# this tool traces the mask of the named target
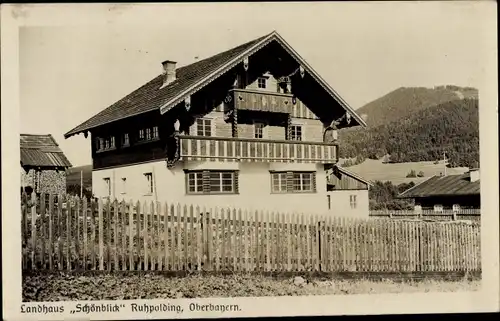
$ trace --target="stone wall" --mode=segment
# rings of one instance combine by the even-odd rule
[[[66,175],[65,171],[47,170],[43,170],[38,172],[31,168],[27,173],[22,167],[21,170],[21,187],[31,186],[34,190],[36,186],[36,193],[66,193]]]

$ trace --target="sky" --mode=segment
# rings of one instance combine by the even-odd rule
[[[339,2],[291,3],[198,3],[133,6],[124,4],[96,8],[71,6],[65,23],[22,27],[19,32],[20,133],[52,134],[72,164],[76,166],[91,164],[90,140],[80,135],[65,139],[62,135],[161,73],[161,62],[168,59],[176,61],[181,66],[194,62],[196,57],[202,59],[276,30],[352,107],[356,109],[400,87],[430,87],[449,84],[476,87],[485,68],[482,57],[486,45],[485,26],[480,19],[481,9],[468,2],[384,2],[346,3]],[[96,14],[82,23],[72,23],[70,17],[83,16],[86,11]],[[61,8],[60,14],[59,21],[65,16]],[[57,13],[57,5],[52,11]]]

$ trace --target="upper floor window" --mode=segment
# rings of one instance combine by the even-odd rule
[[[97,151],[101,151],[113,149],[116,147],[115,142],[115,137],[113,136],[108,136],[108,137],[101,138],[103,137],[98,137],[96,141],[96,149]]]
[[[290,140],[301,141],[302,141],[302,126],[298,125],[292,125],[290,129]]]
[[[453,204],[452,206],[452,210],[455,211],[453,212],[460,211],[460,205],[458,204]]]
[[[439,204],[435,204],[437,205],[434,205],[434,211],[439,212],[443,212],[443,205]]]
[[[350,205],[351,209],[355,209],[357,206],[357,195],[350,195]]]
[[[191,171],[187,173],[187,187],[186,189],[188,194],[222,194],[232,194],[237,193],[237,180],[238,176],[236,171]]]
[[[128,133],[123,133],[122,138],[122,146],[125,147],[130,146],[130,142],[129,135]]]
[[[264,132],[265,124],[261,122],[257,122],[255,123],[254,124],[254,138],[264,138]]]
[[[259,88],[265,89],[267,86],[267,79],[264,77],[259,77],[257,80],[258,89]]]
[[[158,126],[152,126],[154,127],[150,127],[144,128],[139,130],[138,140],[141,141],[145,141],[154,140],[159,138]]]
[[[272,185],[271,189],[273,193],[284,193],[313,192],[316,190],[315,185],[315,172],[271,172],[271,183]]]
[[[210,119],[197,119],[196,122],[196,131],[198,136],[212,136],[212,120]]]

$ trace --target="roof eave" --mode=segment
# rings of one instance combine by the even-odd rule
[[[263,39],[259,41],[243,52],[201,80],[167,102],[160,107],[160,113],[163,114],[175,105],[176,105],[186,96],[194,93],[208,81],[227,71],[248,55],[264,44],[272,40],[276,40],[281,43],[290,54],[303,65],[306,70],[310,73],[345,110],[349,112],[359,125],[365,128],[368,127],[366,123],[343,98],[311,67],[280,35],[275,31],[274,31]]]

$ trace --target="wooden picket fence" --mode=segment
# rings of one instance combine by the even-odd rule
[[[257,211],[229,208],[202,208],[195,206],[154,202],[119,202],[100,199],[91,201],[58,194],[56,203],[54,195],[42,195],[40,200],[34,195],[22,195],[23,268],[30,270],[117,270],[124,271],[151,270],[174,271],[314,271],[337,272],[348,271],[383,272],[403,272],[480,271],[480,225],[456,222],[424,222],[383,219],[379,220]]]
[[[423,210],[419,212],[412,210],[371,210],[369,213],[370,217],[375,218],[409,219],[415,219],[434,220],[438,221],[455,220],[473,220],[480,221],[481,209],[461,209],[456,211],[450,210],[439,211],[429,210]]]

